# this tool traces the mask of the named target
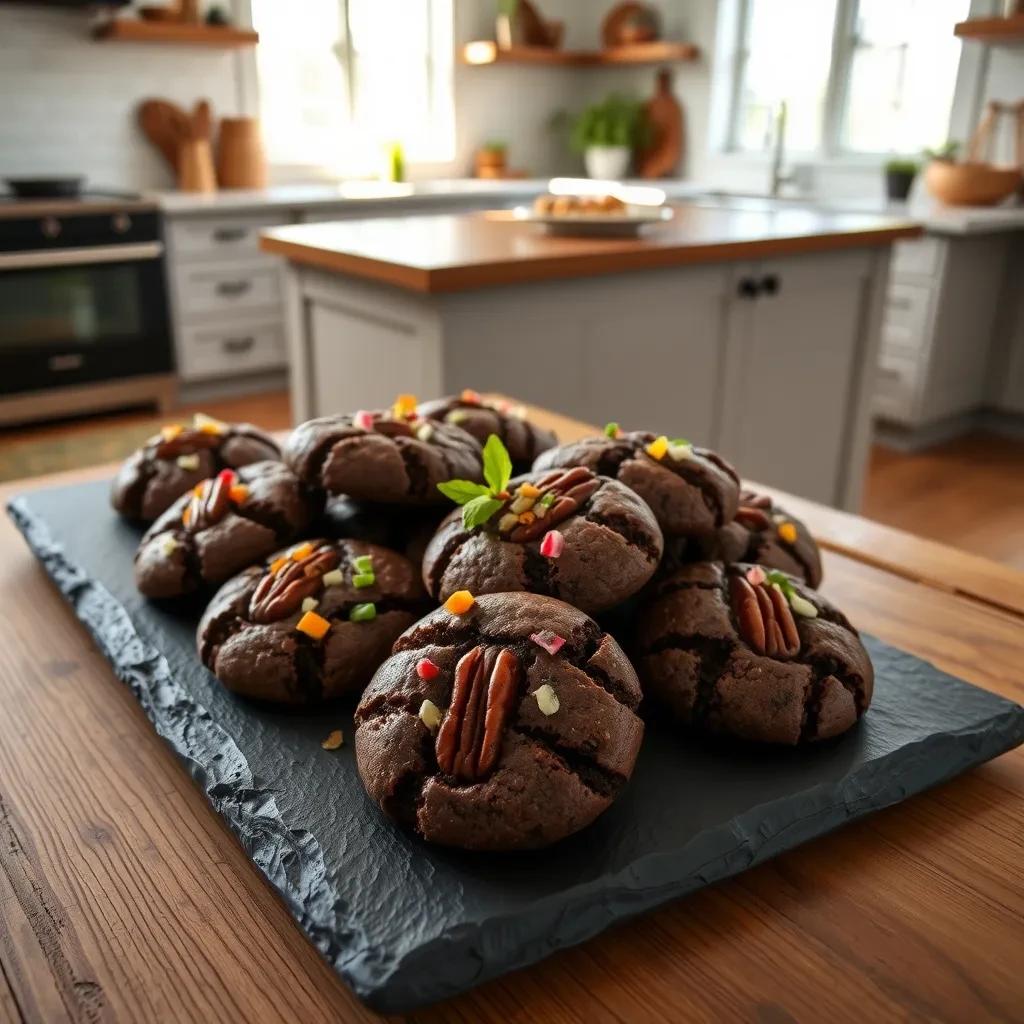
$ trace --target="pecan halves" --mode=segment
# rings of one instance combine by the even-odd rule
[[[741,637],[756,653],[778,658],[790,658],[799,653],[801,643],[795,620],[786,597],[778,588],[767,583],[751,584],[744,576],[730,576],[729,592],[732,609],[736,617]]]
[[[592,471],[584,467],[575,467],[567,470],[555,471],[540,479],[535,485],[542,495],[551,494],[555,499],[545,515],[515,527],[508,536],[511,541],[521,543],[536,539],[578,511],[582,506],[601,486],[601,482]]]
[[[770,497],[747,490],[743,490],[740,495],[739,508],[734,519],[749,530],[756,531],[768,529],[772,524],[770,513],[772,506]]]
[[[250,618],[254,623],[265,624],[284,619],[299,609],[304,599],[318,593],[323,585],[323,575],[339,566],[340,557],[333,547],[318,547],[299,561],[290,561],[275,572],[271,571],[261,579],[250,600]]]
[[[438,730],[435,747],[438,765],[445,774],[464,781],[479,781],[492,772],[499,758],[505,729],[515,704],[519,688],[521,671],[519,659],[511,650],[480,644],[463,656],[456,666],[451,703]]]
[[[183,522],[187,530],[193,533],[219,523],[227,513],[231,502],[230,493],[235,477],[219,473],[217,477],[205,481],[194,491],[183,515]]]

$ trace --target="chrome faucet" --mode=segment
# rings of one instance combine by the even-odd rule
[[[783,172],[783,165],[785,157],[785,140],[788,116],[788,104],[786,100],[781,100],[778,106],[775,117],[775,126],[771,169],[770,196],[774,198],[778,198],[783,185],[791,184],[796,181],[795,175],[790,171]]]

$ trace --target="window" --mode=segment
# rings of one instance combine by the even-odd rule
[[[774,116],[782,100],[787,104],[786,144],[789,151],[838,156],[852,154],[913,153],[946,139],[960,50],[952,25],[966,17],[970,0],[737,0],[739,10],[732,107],[726,149],[750,152],[763,151],[771,146]]]
[[[454,156],[454,106],[452,92],[452,0],[307,0],[300,6],[276,0],[252,0],[253,25],[261,34],[257,53],[261,114],[269,161],[273,164],[315,167],[337,174],[369,174],[381,169],[385,144],[399,140],[409,161],[447,161]]]

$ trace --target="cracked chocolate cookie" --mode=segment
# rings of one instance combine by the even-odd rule
[[[687,566],[653,586],[651,598],[638,617],[635,660],[645,694],[662,702],[680,722],[702,731],[767,743],[795,745],[833,737],[851,728],[869,707],[873,689],[873,668],[868,654],[846,617],[817,593],[777,571],[766,572],[762,567],[704,562]]]
[[[473,436],[483,445],[491,434],[498,435],[510,455],[514,472],[521,473],[528,471],[537,456],[558,443],[554,433],[534,424],[527,419],[524,408],[507,402],[497,403],[485,402],[476,391],[465,390],[457,397],[449,397],[423,403],[418,406],[419,414],[429,419],[448,423],[458,426]]]
[[[740,493],[740,506],[733,521],[709,537],[666,539],[662,570],[671,571],[688,562],[699,561],[747,562],[778,570],[802,580],[815,589],[819,587],[822,579],[822,564],[818,546],[804,524],[775,504],[769,496],[745,490]]]
[[[361,540],[387,547],[402,553],[417,565],[421,564],[426,547],[446,512],[443,508],[436,506],[421,507],[363,502],[341,495],[328,498],[321,520],[321,527],[317,532],[332,538]]]
[[[651,508],[666,537],[708,535],[733,520],[738,507],[739,479],[734,469],[716,453],[681,441],[674,441],[646,432],[622,432],[610,423],[605,435],[587,438],[551,449],[539,456],[534,465],[534,472],[580,465],[599,474],[617,479],[637,493]]]
[[[256,462],[280,459],[280,450],[271,436],[249,423],[225,423],[197,414],[193,426],[168,425],[125,460],[112,484],[111,503],[115,510],[128,519],[151,523],[182,495],[223,469],[237,469]]]
[[[138,589],[150,598],[172,598],[191,593],[210,585],[216,585],[307,532],[322,502],[322,495],[315,495],[281,462],[265,461],[234,470],[223,470],[181,497],[152,524],[143,537],[135,557],[135,578]]]
[[[396,552],[367,543],[345,540],[331,542],[317,539],[280,552],[264,564],[251,567],[225,583],[211,601],[196,631],[200,658],[226,688],[246,697],[288,705],[308,705],[359,692],[389,653],[394,639],[419,617],[427,603],[414,565]]]
[[[641,695],[634,669],[614,640],[582,612],[552,598],[522,593],[502,593],[467,599],[457,605],[461,614],[438,608],[402,635],[366,690],[356,712],[355,746],[359,773],[370,797],[392,818],[430,842],[476,850],[509,850],[544,847],[588,825],[611,804],[631,776],[644,731],[635,710]]]
[[[649,508],[636,494],[622,484],[581,467],[542,474],[530,474],[511,482],[488,519],[476,528],[466,528],[462,512],[456,510],[445,519],[428,545],[423,561],[423,579],[431,595],[440,600],[463,588],[479,594],[513,591],[525,591],[557,597],[591,614],[615,606],[641,588],[654,575],[663,550],[663,536]]]
[[[363,501],[403,504],[439,504],[445,502],[435,485],[453,477],[481,480],[481,449],[477,440],[457,426],[422,419],[411,409],[399,405],[393,410],[327,416],[308,421],[294,430],[285,448],[284,459],[307,484]]]

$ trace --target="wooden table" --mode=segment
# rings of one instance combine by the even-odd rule
[[[8,521],[0,524],[5,614],[0,622],[0,1021],[303,1021],[375,1019],[324,964],[108,666]],[[1022,1020],[1024,1004],[1024,747],[965,776],[544,961],[406,1019],[442,1021],[831,1020]],[[1019,701],[1024,697],[1024,574],[812,504],[786,498],[825,545],[825,590],[859,626],[972,682]],[[1,488],[4,498],[31,487],[103,477],[109,466]],[[538,412],[565,440],[589,432],[585,425]]]

